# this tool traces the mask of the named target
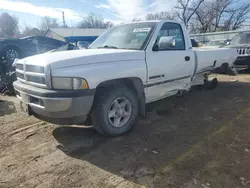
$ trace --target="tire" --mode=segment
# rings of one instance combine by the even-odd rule
[[[218,82],[217,78],[213,78],[213,79],[209,81],[207,80],[204,81],[204,84],[205,88],[210,89],[208,90],[212,90],[216,88],[217,88],[218,84]]]
[[[249,66],[247,70],[246,68],[246,72],[249,73],[250,73],[250,69]]]
[[[99,92],[99,96],[96,97],[94,105],[92,110],[91,117],[94,128],[100,133],[107,136],[117,136],[125,134],[129,131],[135,126],[138,114],[138,99],[136,95],[132,90],[125,86],[119,86],[121,87],[104,88],[103,92]],[[127,103],[127,105],[123,107],[123,113],[120,112],[120,107],[116,110],[116,104],[120,104],[118,106],[122,106]],[[120,121],[115,121],[120,118],[118,117],[121,116]],[[119,127],[117,122],[120,122]],[[114,115],[111,114],[115,111]],[[126,115],[130,113],[130,116]]]
[[[17,47],[9,46],[10,47],[6,47],[3,51],[3,57],[7,60],[13,60],[17,58],[20,58],[21,54],[19,49]]]

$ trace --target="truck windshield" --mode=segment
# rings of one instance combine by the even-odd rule
[[[96,39],[88,48],[92,49],[103,48],[121,49],[125,49],[142,50],[146,44],[156,24],[155,22],[144,22],[140,23],[135,23],[127,24],[115,27],[109,30],[105,33]]]
[[[232,45],[243,44],[249,44],[250,42],[250,33],[242,33],[237,35],[232,39],[233,40],[229,43]]]

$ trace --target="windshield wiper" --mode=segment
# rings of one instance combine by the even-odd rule
[[[114,46],[104,45],[106,46],[101,46],[97,47],[98,49],[101,48],[107,48],[114,49],[118,49],[118,47]]]

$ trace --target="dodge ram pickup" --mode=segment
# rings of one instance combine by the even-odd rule
[[[191,86],[204,84],[208,79],[208,75],[222,68],[226,71],[233,72],[234,70],[233,64],[237,57],[237,50],[224,48],[216,49],[192,49],[192,45],[186,28],[180,23],[173,21],[147,21],[133,23],[117,26],[108,30],[94,41],[86,50],[65,51],[41,54],[16,61],[16,67],[17,81],[13,83],[17,96],[21,101],[22,105],[30,115],[33,115],[43,120],[59,124],[83,124],[86,119],[91,120],[94,128],[99,132],[105,135],[112,136],[117,136],[128,132],[136,123],[137,116],[146,116],[145,108],[145,104],[155,101],[190,90]]]

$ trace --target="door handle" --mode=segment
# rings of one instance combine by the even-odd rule
[[[186,56],[185,59],[185,61],[190,61],[190,56]]]

